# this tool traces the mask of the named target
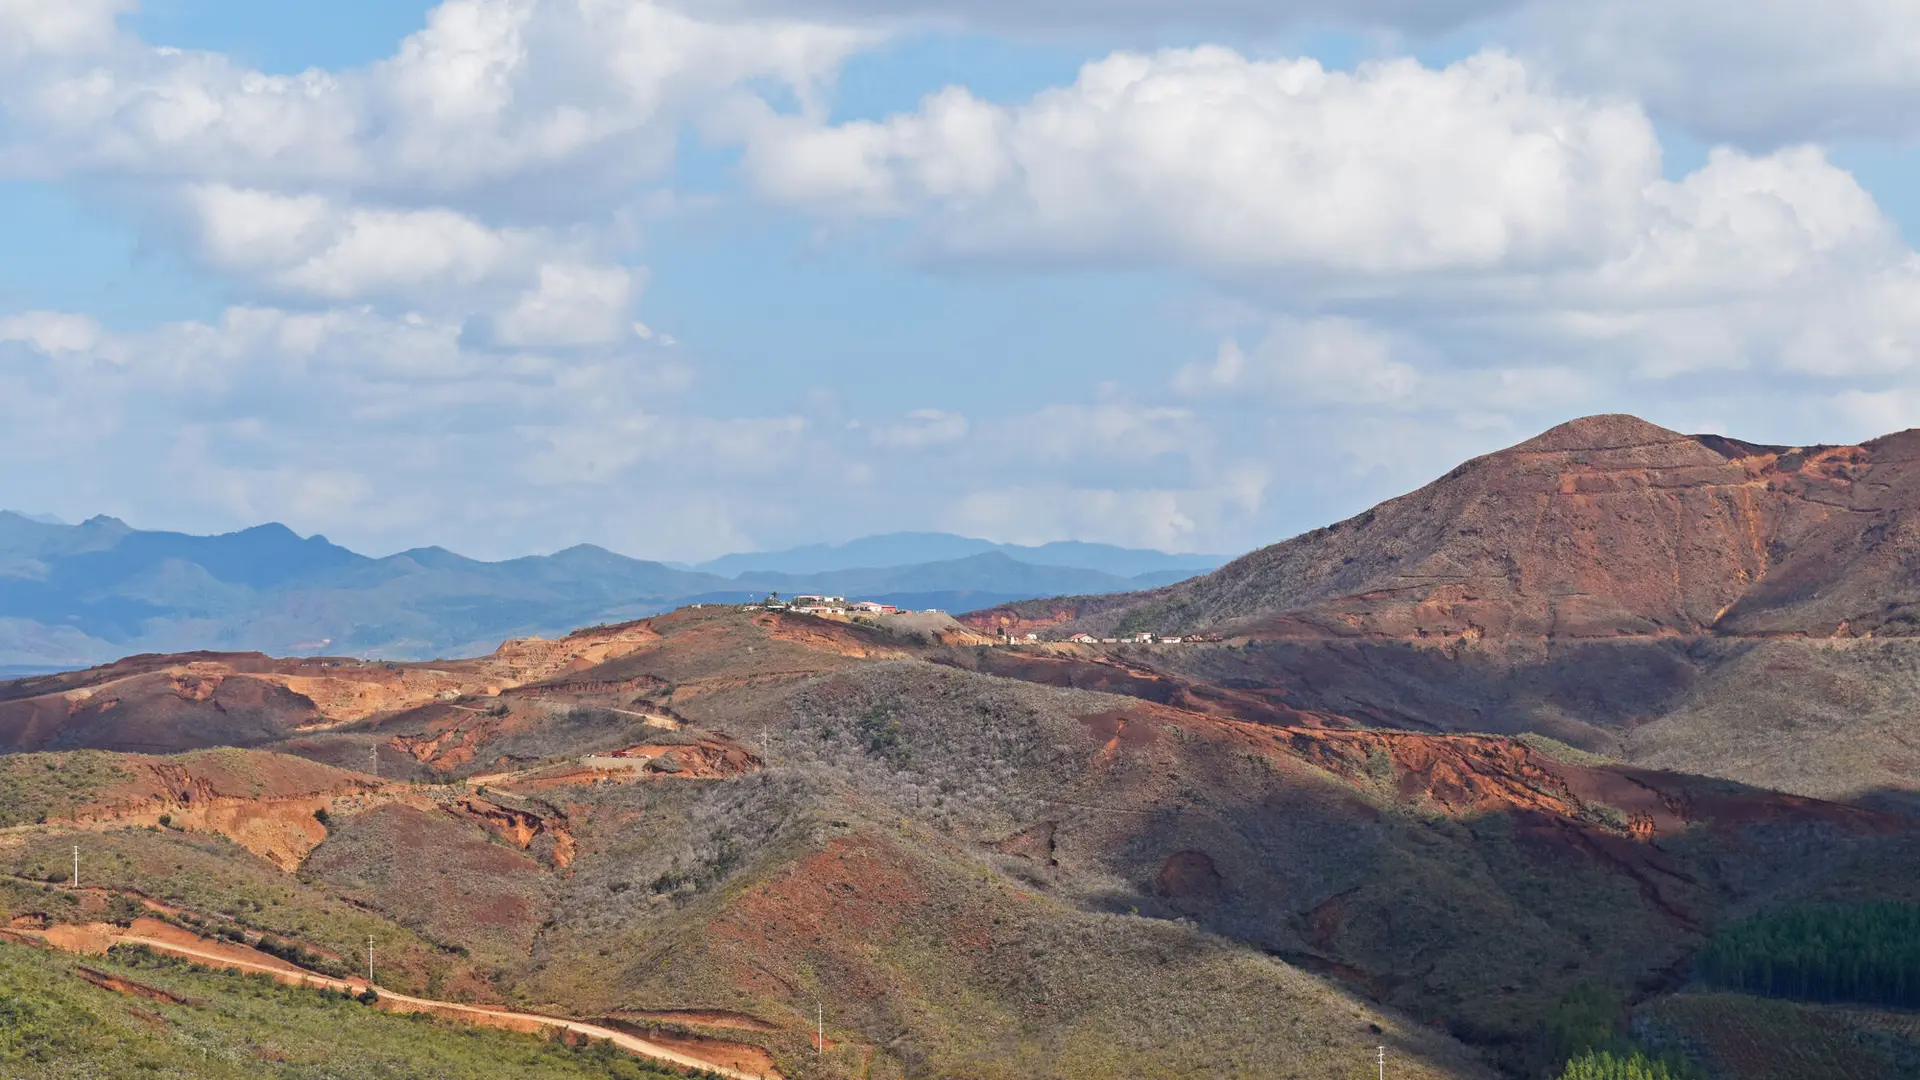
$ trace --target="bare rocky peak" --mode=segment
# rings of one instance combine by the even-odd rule
[[[1690,442],[1689,436],[1656,425],[1629,414],[1600,414],[1575,419],[1559,425],[1499,454],[1608,450]]]
[[[1860,446],[1789,448],[1676,432],[1626,414],[1574,419],[1513,447],[1471,460],[1430,485],[1339,523],[1250,554],[1212,574],[1151,593],[1077,601],[1065,621],[1060,601],[1018,605],[973,620],[977,626],[1046,611],[1051,622],[1094,630],[1217,631],[1286,636],[1376,637],[1474,641],[1501,636],[1580,638],[1716,633],[1901,633],[1920,626],[1920,574],[1901,553],[1920,549],[1920,524],[1908,525],[1920,505],[1920,431],[1897,434]]]

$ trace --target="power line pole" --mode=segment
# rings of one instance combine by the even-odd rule
[[[1378,1046],[1377,1051],[1378,1075],[1380,1080],[1385,1080],[1384,1060],[1385,1050],[1385,1046]]]
[[[380,769],[378,755],[378,749],[377,744],[370,748],[371,773],[376,779],[380,777]]]
[[[72,888],[77,890],[79,887],[79,849],[76,843],[72,849]]]
[[[373,938],[370,934],[367,939],[367,981],[370,990],[374,983],[374,951]]]
[[[823,1055],[824,1043],[823,1006],[817,1003],[817,1045],[816,1050],[817,1056]]]

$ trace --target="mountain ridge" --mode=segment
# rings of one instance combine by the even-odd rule
[[[839,544],[814,544],[777,551],[732,554],[685,568],[732,577],[752,573],[800,574],[883,568],[931,562],[949,562],[989,553],[1004,554],[1013,560],[1034,565],[1097,570],[1124,578],[1179,570],[1208,571],[1228,560],[1221,556],[1188,553],[1170,553],[1079,541],[1058,541],[1035,546],[998,543],[949,533],[899,532],[866,537]]]
[[[1862,547],[1864,529],[1848,533],[1842,512],[1890,517],[1875,527],[1910,529],[1874,490],[1890,490],[1920,510],[1920,432],[1897,433],[1856,446],[1775,447],[1712,435],[1682,435],[1631,416],[1605,415],[1572,420],[1517,445],[1467,461],[1434,482],[1347,519],[1250,553],[1205,576],[1133,597],[1106,595],[1035,601],[968,617],[973,625],[1025,625],[1036,620],[1070,629],[1430,639],[1506,635],[1570,638],[1715,631],[1831,633],[1844,626],[1904,624],[1906,605],[1920,603],[1920,577],[1904,576]],[[1818,564],[1849,555],[1865,559],[1860,569],[1912,596],[1898,612],[1872,612],[1860,588],[1837,596]],[[1818,547],[1821,557],[1789,560],[1790,548]],[[1782,604],[1799,607],[1802,626],[1778,613]]]
[[[771,591],[852,594],[899,606],[965,608],[1060,592],[1141,588],[1165,583],[1187,571],[1161,570],[1126,578],[1091,569],[1029,563],[995,549],[944,561],[794,573],[769,571],[726,577],[628,557],[585,543],[549,554],[484,563],[435,546],[375,558],[271,523],[216,536],[137,530],[112,517],[98,516],[76,526],[48,525],[11,512],[0,512],[0,667],[19,675],[109,661],[130,652],[234,651],[299,652],[318,648],[402,660],[485,652],[507,638],[564,633],[582,625],[630,620],[691,602],[752,599]],[[1110,560],[1172,558],[1095,545],[1095,555]]]

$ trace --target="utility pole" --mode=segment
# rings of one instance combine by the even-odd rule
[[[76,843],[72,849],[72,888],[77,890],[79,887],[79,849]]]
[[[367,981],[370,990],[374,983],[374,953],[373,938],[370,934],[367,939]]]
[[[1385,1080],[1384,1060],[1385,1050],[1385,1046],[1378,1046],[1377,1051],[1378,1075],[1380,1080]]]
[[[823,1006],[817,1003],[817,1045],[816,1050],[817,1056],[823,1055],[824,1041]]]

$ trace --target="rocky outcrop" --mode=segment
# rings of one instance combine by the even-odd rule
[[[565,816],[548,808],[544,813],[508,807],[491,800],[474,797],[459,797],[447,807],[455,817],[477,823],[497,838],[524,851],[535,849],[537,841],[546,840],[540,846],[540,854],[546,855],[554,867],[564,869],[572,863],[577,850],[577,844]]]

